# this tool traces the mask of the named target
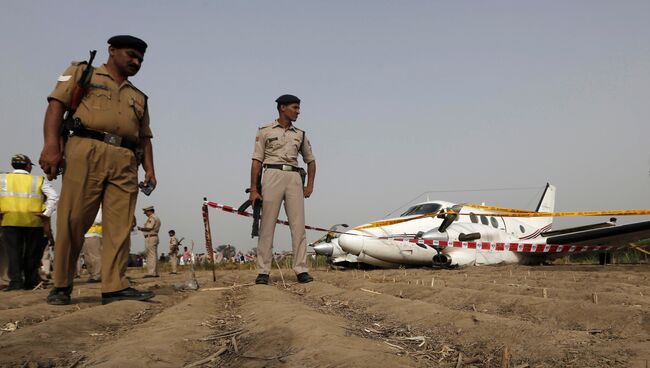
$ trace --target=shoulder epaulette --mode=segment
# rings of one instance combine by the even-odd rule
[[[269,123],[271,124],[264,125],[259,127],[258,130],[261,130],[272,126],[275,123]]]
[[[142,91],[131,83],[129,83],[132,88],[135,89],[135,90],[143,95],[146,101],[148,98],[148,96]]]
[[[71,64],[73,66],[86,65],[87,63],[87,61],[72,61]]]

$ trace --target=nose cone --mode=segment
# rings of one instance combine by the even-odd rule
[[[313,248],[316,254],[325,256],[330,257],[333,255],[334,246],[330,243],[319,243],[321,244],[314,245],[314,247]]]
[[[364,237],[362,232],[356,230],[352,230],[342,234],[339,238],[339,244],[341,248],[345,251],[354,255],[358,255],[362,252],[364,245]]]

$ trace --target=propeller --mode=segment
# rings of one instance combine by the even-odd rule
[[[349,226],[348,224],[343,223],[341,224],[336,224],[330,227],[330,232],[328,232],[326,236],[325,241],[329,243],[332,239],[334,236],[333,231],[336,231],[339,226],[346,228],[350,227]]]

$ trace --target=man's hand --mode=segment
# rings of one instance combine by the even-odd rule
[[[48,180],[52,180],[56,179],[59,173],[59,168],[61,165],[63,159],[59,144],[46,144],[44,146],[39,159],[39,164],[43,171],[47,175]]]
[[[152,171],[146,171],[145,174],[144,181],[143,181],[145,186],[150,185],[157,186],[157,181],[155,175],[156,174]]]
[[[249,194],[249,198],[252,207],[256,207],[255,206],[256,201],[261,200],[263,199],[261,195],[256,191],[258,190],[251,190]]]
[[[313,186],[309,185],[305,187],[304,188],[303,190],[304,194],[304,198],[309,198],[311,195],[313,191]]]
[[[44,234],[47,238],[50,244],[54,245],[54,239],[51,226],[51,219],[48,217],[43,217],[43,228]]]

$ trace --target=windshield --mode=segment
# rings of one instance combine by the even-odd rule
[[[416,215],[420,215],[430,213],[437,212],[441,209],[441,205],[437,203],[424,203],[426,204],[421,204],[414,206],[410,208],[399,217]]]

